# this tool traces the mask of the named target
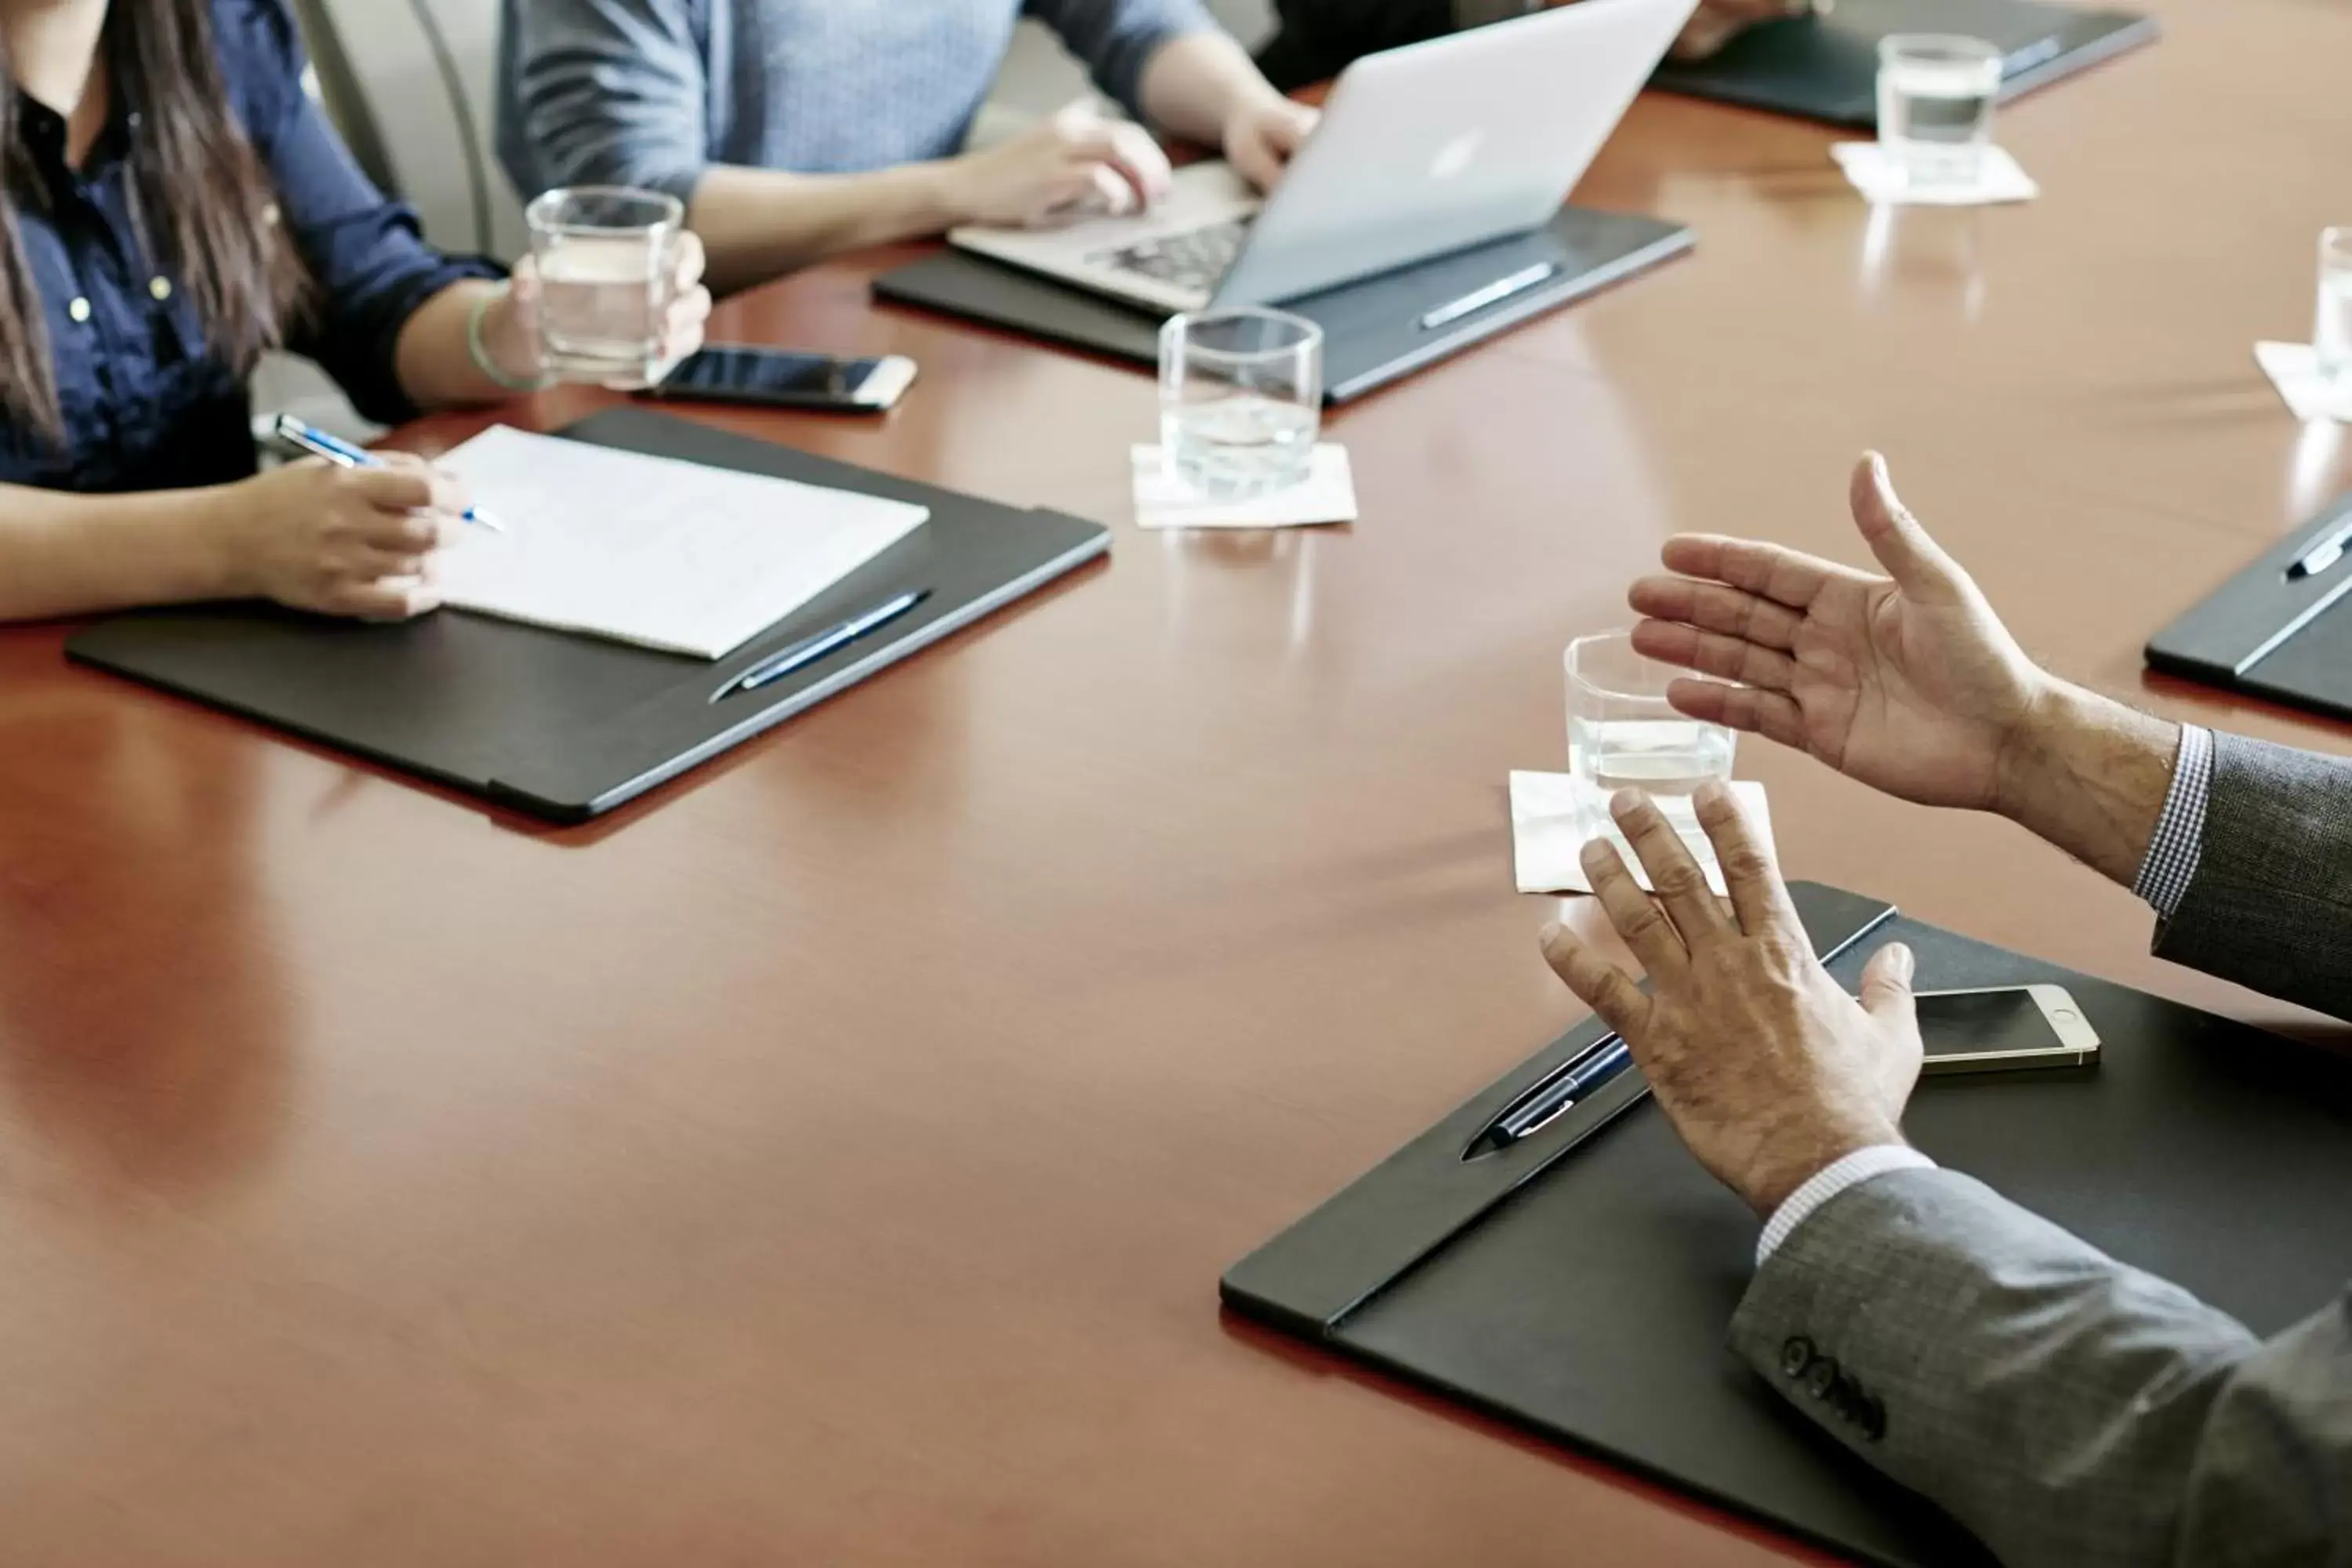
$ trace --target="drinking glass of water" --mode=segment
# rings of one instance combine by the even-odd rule
[[[530,203],[526,215],[541,289],[541,316],[545,373],[562,380],[627,389],[649,386],[660,372],[666,318],[672,300],[677,247],[685,227],[683,204],[664,193],[617,187],[581,187],[549,191]]]
[[[2318,301],[2314,343],[2317,365],[2322,374],[2334,381],[2352,380],[2352,226],[2323,229],[2319,243]]]
[[[1730,729],[1683,716],[1670,706],[1665,696],[1669,682],[1691,672],[1647,658],[1634,650],[1630,632],[1614,631],[1575,640],[1566,648],[1570,763],[1587,812],[1605,824],[1607,801],[1619,790],[1634,787],[1648,793],[1670,814],[1688,810],[1688,796],[1708,781],[1730,779],[1736,736]]]
[[[1891,35],[1881,41],[1877,92],[1879,139],[1888,160],[1915,186],[1967,184],[1976,181],[1990,138],[1994,110],[2002,80],[2002,52],[1991,43],[1956,35]]]
[[[1196,495],[1236,501],[1287,488],[1306,479],[1311,468],[1321,413],[1324,333],[1318,325],[1299,316],[1261,308],[1240,308],[1175,316],[1161,330],[1160,351],[1162,447],[1176,474]]]

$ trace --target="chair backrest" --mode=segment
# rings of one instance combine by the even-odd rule
[[[447,250],[487,253],[511,260],[526,245],[520,202],[491,149],[499,0],[293,0],[317,64],[322,96],[356,154],[373,175],[419,210],[429,239]]]

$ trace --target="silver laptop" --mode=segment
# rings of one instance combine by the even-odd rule
[[[1171,196],[1141,216],[1092,218],[1045,230],[959,227],[950,235],[953,245],[1138,304],[1171,311],[1284,300],[1535,228],[1553,217],[1695,9],[1696,0],[1583,0],[1579,4],[1364,58],[1342,74],[1328,99],[1322,121],[1271,197],[1262,202],[1222,161],[1179,170]]]

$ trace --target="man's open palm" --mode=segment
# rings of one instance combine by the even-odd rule
[[[2002,753],[2047,679],[2024,657],[1973,583],[1901,505],[1879,458],[1872,453],[1853,471],[1851,498],[1855,523],[1887,575],[1869,574],[1776,545],[1711,536],[1679,536],[1665,543],[1663,563],[1676,574],[1639,580],[1628,597],[1643,619],[1634,630],[1635,647],[1649,656],[1741,684],[1681,679],[1669,691],[1677,710],[1796,747],[1866,784],[1922,804],[1990,809],[1998,803]]]

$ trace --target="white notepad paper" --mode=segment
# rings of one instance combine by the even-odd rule
[[[473,501],[494,516],[507,532],[467,527],[439,562],[443,601],[450,606],[704,658],[718,658],[812,599],[921,525],[929,514],[921,506],[493,426],[440,458],[437,465],[467,480]]]

